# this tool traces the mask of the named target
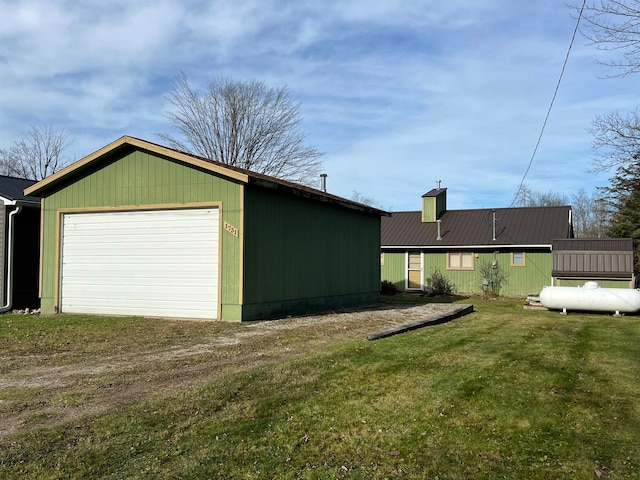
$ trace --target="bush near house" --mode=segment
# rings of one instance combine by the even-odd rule
[[[456,293],[456,289],[455,285],[451,282],[449,278],[442,273],[439,269],[435,269],[430,277],[427,281],[426,294],[432,296],[448,295],[452,295]]]
[[[380,292],[383,295],[394,295],[400,293],[400,291],[396,286],[395,284],[387,280],[383,280],[381,283],[381,287]]]

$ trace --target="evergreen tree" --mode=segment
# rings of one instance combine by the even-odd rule
[[[618,168],[615,176],[610,179],[610,186],[601,189],[607,193],[608,201],[611,210],[610,223],[607,234],[615,238],[632,238],[634,242],[634,268],[636,272],[640,271],[640,259],[638,253],[638,246],[640,242],[640,161],[637,157],[631,162]]]

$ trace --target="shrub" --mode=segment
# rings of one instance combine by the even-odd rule
[[[381,283],[380,293],[384,295],[394,295],[398,293],[400,293],[400,291],[396,286],[395,284],[389,281],[385,280]]]
[[[508,275],[500,266],[497,261],[493,262],[485,262],[481,264],[478,270],[479,275],[482,282],[483,292],[487,294],[499,296],[502,285],[506,282]]]
[[[443,274],[437,269],[435,269],[432,274],[430,279],[428,280],[428,284],[427,293],[434,296],[439,295],[450,295],[455,293],[456,289],[455,285],[451,283],[448,277]]]

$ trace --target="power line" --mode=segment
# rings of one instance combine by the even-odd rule
[[[514,205],[523,187],[526,178],[529,172],[541,141],[543,135],[560,86],[575,38],[576,37],[583,12],[586,5],[586,0],[584,0],[580,10],[574,30],[561,71],[558,81],[556,85],[552,99],[544,120],[541,130],[534,149],[526,170],[522,178],[518,188],[511,203],[510,208]]]

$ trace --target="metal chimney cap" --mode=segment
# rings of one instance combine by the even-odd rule
[[[321,189],[325,194],[326,192],[326,179],[328,175],[326,173],[322,173],[321,175],[320,173],[321,181]]]

